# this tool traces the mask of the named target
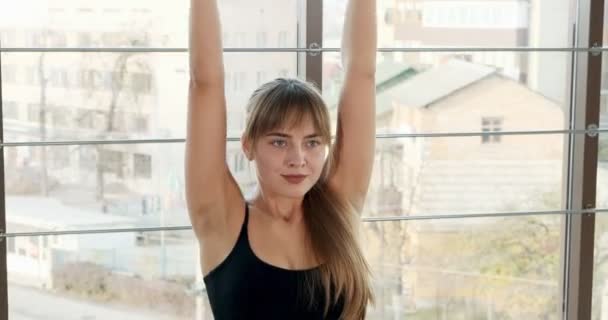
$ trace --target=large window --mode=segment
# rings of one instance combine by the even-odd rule
[[[369,308],[368,319],[576,319],[572,310],[592,302],[592,320],[607,318],[608,223],[602,214],[595,215],[594,257],[579,256],[587,229],[577,228],[577,198],[596,191],[596,208],[608,210],[608,132],[598,134],[598,157],[580,152],[585,132],[572,132],[593,105],[578,96],[599,98],[599,130],[608,130],[608,58],[599,76],[580,61],[582,53],[567,48],[583,47],[572,30],[585,34],[601,27],[584,29],[592,15],[572,12],[571,8],[598,7],[599,0],[538,0],[470,1],[378,0],[379,48],[411,47],[418,50],[385,50],[377,54],[376,123],[378,135],[373,176],[364,210],[362,245],[372,269],[376,304]],[[4,218],[8,234],[27,233],[8,238],[6,255],[8,288],[9,319],[213,319],[200,272],[197,243],[191,229],[185,202],[184,144],[166,141],[186,137],[188,62],[188,1],[77,1],[68,3],[40,0],[21,2],[0,0],[0,47],[27,49],[1,52],[3,142],[17,144],[4,147]],[[321,37],[324,48],[339,48],[347,0],[219,0],[225,48],[307,48],[309,38]],[[239,138],[245,124],[244,107],[254,88],[277,77],[298,77],[320,83],[335,126],[338,100],[344,76],[340,53],[324,52],[320,57],[292,52],[240,52],[224,53],[229,138]],[[239,141],[228,140],[226,161],[245,195],[254,189],[257,175],[243,156]],[[568,282],[584,277],[589,263],[593,264],[593,289],[569,287]],[[575,84],[602,78],[601,89],[582,90]],[[321,25],[323,34],[307,34],[307,25]],[[590,168],[597,169],[595,176],[582,175]]]

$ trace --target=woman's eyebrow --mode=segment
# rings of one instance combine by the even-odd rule
[[[288,134],[277,132],[272,132],[265,135],[268,136],[275,136],[287,138],[291,138],[292,136]],[[312,133],[314,134],[310,134],[306,136],[304,137],[306,138],[310,138],[319,137],[320,135],[316,133]]]

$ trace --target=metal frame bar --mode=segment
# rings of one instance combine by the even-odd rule
[[[563,312],[564,319],[591,319],[592,314],[595,213],[587,213],[582,215],[569,215],[565,217],[564,251]],[[569,169],[568,176],[566,206],[567,210],[593,209],[596,205],[597,166],[598,162],[598,137],[589,135],[570,135]],[[570,117],[570,126],[574,128],[585,128],[599,123],[600,94],[601,86],[601,54],[594,52],[581,53],[575,52],[573,56],[574,65],[572,101],[573,105]],[[579,47],[588,46],[599,47],[602,41],[604,14],[604,0],[578,0],[576,14],[577,27],[574,45]]]
[[[597,213],[608,213],[608,208],[604,209],[587,209],[576,211],[561,210],[551,211],[530,211],[514,212],[492,213],[454,214],[449,214],[402,216],[370,217],[362,217],[361,222],[382,222],[405,221],[440,220],[448,219],[481,218],[493,218],[550,215],[581,215]],[[0,239],[11,237],[23,237],[40,236],[63,235],[86,234],[111,233],[138,232],[175,231],[191,230],[193,226],[161,226],[157,227],[144,227],[126,228],[104,229],[76,230],[42,231],[44,232],[22,232],[0,233]]]
[[[598,45],[589,47],[414,47],[386,47],[377,49],[378,52],[493,52],[590,52],[594,54],[598,54],[608,51],[608,47],[602,47]],[[319,53],[328,52],[340,52],[341,48],[322,48],[322,37],[317,36],[320,31],[322,35],[322,21],[319,25],[311,24],[306,24],[306,34],[309,36],[306,47],[290,48],[258,48],[254,47],[248,48],[241,47],[237,48],[223,48],[223,52],[228,53],[290,53],[308,53],[315,56]],[[145,53],[184,53],[188,52],[188,48],[139,48],[135,47],[123,48],[118,47],[98,48],[71,47],[69,48],[37,48],[15,47],[13,48],[0,48],[0,52],[13,53],[56,52],[70,53],[93,52],[97,53],[101,52],[110,53],[130,52]],[[322,5],[319,0],[309,0],[306,7],[308,18],[317,18],[318,13],[322,15]]]
[[[386,134],[377,134],[375,138],[380,139],[410,138],[423,137],[441,138],[442,137],[460,137],[504,135],[540,135],[563,134],[586,134],[593,137],[602,132],[608,132],[608,128],[600,129],[574,130],[549,130],[527,131],[512,131],[490,132],[468,132],[446,133],[422,133],[408,134],[404,133]],[[148,144],[171,143],[182,143],[186,140],[182,138],[175,138],[173,139],[138,139],[116,140],[74,140],[52,141],[13,142],[1,142],[0,147],[46,146],[73,145],[89,145],[112,144],[118,145],[123,144]],[[240,137],[228,137],[226,142],[236,142],[240,141]]]
[[[8,288],[7,265],[7,241],[4,241],[4,238],[0,237],[0,320],[8,320]],[[0,151],[0,233],[6,232],[3,230],[7,230],[6,220],[5,199],[4,153],[2,148]],[[0,54],[0,142],[4,142],[3,129],[3,124],[2,81],[2,57]]]
[[[307,0],[305,6],[306,17],[305,22],[306,37],[305,38],[306,49],[293,49],[296,50],[301,50],[308,53],[306,55],[305,72],[304,76],[307,81],[314,83],[321,92],[323,88],[323,78],[322,74],[323,64],[323,54],[324,50],[323,45],[323,0]],[[340,51],[339,47],[332,50]]]

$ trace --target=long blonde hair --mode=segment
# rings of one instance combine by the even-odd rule
[[[368,303],[374,304],[375,300],[369,276],[372,274],[359,244],[359,215],[349,203],[327,184],[334,165],[334,160],[329,156],[323,167],[320,178],[305,195],[303,201],[303,217],[309,232],[313,251],[320,260],[324,261],[316,273],[306,273],[305,290],[310,297],[309,308],[314,302],[314,294],[317,285],[322,285],[325,293],[324,317],[328,313],[330,305],[338,303],[338,299],[343,299],[344,307],[341,319],[364,319]],[[263,85],[254,91],[247,104],[247,118],[245,131],[243,137],[253,144],[266,133],[281,127],[289,122],[291,126],[299,124],[305,116],[310,116],[317,131],[328,145],[332,143],[329,111],[318,89],[311,83],[297,79],[278,78]]]

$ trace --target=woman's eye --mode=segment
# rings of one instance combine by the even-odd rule
[[[315,140],[311,140],[310,142],[309,140],[310,145],[314,147],[315,146],[321,145],[320,144],[320,142]]]
[[[272,141],[272,144],[278,147],[281,147],[285,145],[285,141],[281,140],[276,140]]]

